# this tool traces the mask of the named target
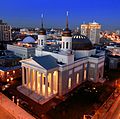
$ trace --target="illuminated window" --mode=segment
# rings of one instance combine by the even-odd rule
[[[68,83],[68,89],[71,89],[71,84],[72,82],[71,78],[69,78]]]
[[[9,73],[10,72],[7,72],[7,76]]]
[[[86,69],[84,69],[84,80],[86,80]]]
[[[79,84],[79,73],[77,73],[77,76],[76,83]]]
[[[12,82],[13,78],[13,77],[10,78]]]
[[[7,82],[9,82],[9,79],[7,79]]]
[[[13,71],[13,74],[15,74],[15,71]]]

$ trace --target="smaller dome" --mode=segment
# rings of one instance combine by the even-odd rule
[[[63,32],[62,36],[65,36],[70,37],[71,35],[71,30],[68,29],[70,28],[65,28],[65,30]]]
[[[40,35],[46,35],[46,30],[43,28],[41,28],[39,32]]]
[[[30,36],[28,36],[24,38],[22,42],[25,43],[35,43],[35,39]]]

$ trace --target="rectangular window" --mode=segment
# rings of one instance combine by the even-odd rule
[[[66,49],[68,49],[68,42],[66,42]]]
[[[72,82],[71,78],[69,78],[68,83],[68,89],[71,89],[71,84]]]
[[[84,80],[86,80],[86,76],[87,72],[86,74],[86,69],[84,69]]]
[[[7,72],[7,75],[9,75],[9,72]]]
[[[15,74],[15,70],[13,70],[13,74]]]
[[[79,84],[79,73],[77,73],[76,84]]]

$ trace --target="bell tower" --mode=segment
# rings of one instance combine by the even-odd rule
[[[44,47],[46,44],[46,31],[43,26],[43,14],[41,14],[41,26],[38,37],[38,47],[43,48],[44,48]]]
[[[67,10],[66,17],[66,27],[64,31],[63,30],[62,39],[62,45],[61,50],[66,51],[71,51],[72,49],[72,39],[71,30],[69,30],[68,23],[68,12]]]

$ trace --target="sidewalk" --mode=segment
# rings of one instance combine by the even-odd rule
[[[20,107],[18,106],[5,96],[4,94],[0,93],[1,98],[0,101],[0,106],[2,107],[17,119],[35,119],[35,118],[24,110]]]

